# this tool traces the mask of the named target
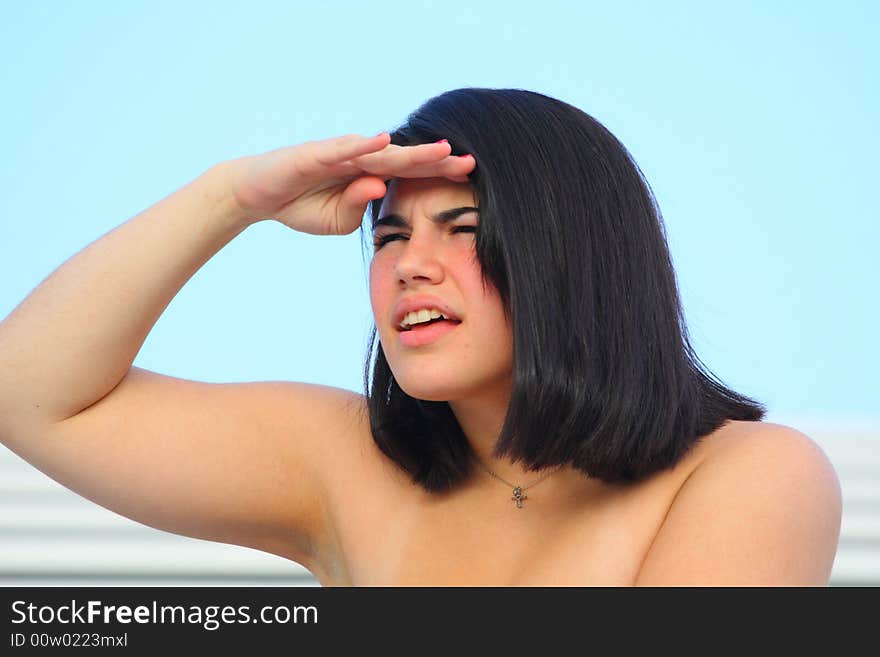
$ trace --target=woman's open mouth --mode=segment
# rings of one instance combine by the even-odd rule
[[[435,342],[445,335],[455,330],[461,322],[439,318],[423,323],[417,324],[406,330],[399,331],[398,333],[400,342],[403,346],[414,347],[430,344]]]

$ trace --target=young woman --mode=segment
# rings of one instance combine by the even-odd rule
[[[467,88],[432,97],[391,134],[330,138],[224,162],[80,251],[37,287],[0,325],[0,438],[10,449],[62,484],[117,513],[165,531],[265,550],[303,564],[325,585],[825,585],[829,579],[840,530],[841,492],[833,467],[815,443],[794,428],[762,422],[764,407],[722,385],[704,369],[690,346],[659,211],[647,184],[626,149],[597,120],[564,102],[526,90]],[[204,263],[253,223],[271,219],[310,235],[349,234],[359,227],[367,209],[374,244],[369,283],[375,328],[365,366],[365,394],[297,382],[210,384],[164,376],[131,366],[144,340],[171,299]]]

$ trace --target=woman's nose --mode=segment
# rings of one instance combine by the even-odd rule
[[[424,236],[415,238],[411,236],[406,241],[402,252],[395,265],[395,270],[397,277],[401,282],[406,283],[417,280],[436,282],[442,280],[443,271],[436,243],[432,240]]]

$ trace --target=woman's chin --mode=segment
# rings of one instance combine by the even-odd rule
[[[438,381],[426,380],[423,376],[420,381],[395,378],[401,390],[411,397],[424,401],[448,401],[457,398],[461,393],[460,386],[444,385]]]

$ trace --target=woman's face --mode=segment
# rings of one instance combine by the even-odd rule
[[[457,208],[477,207],[476,199],[469,185],[442,178],[424,179],[391,179],[373,233],[374,244],[385,240],[381,246],[375,246],[370,268],[370,299],[379,337],[388,363],[400,388],[414,398],[432,401],[450,401],[482,396],[509,389],[513,360],[512,328],[506,319],[497,290],[489,284],[484,291],[479,262],[476,257],[476,227],[480,221],[477,209],[460,212],[454,219],[443,222],[432,220],[438,213]],[[456,324],[446,322],[402,333],[398,328],[399,304],[412,300],[419,307],[429,309],[443,303],[461,322]],[[433,297],[438,303],[418,298],[424,296]]]

